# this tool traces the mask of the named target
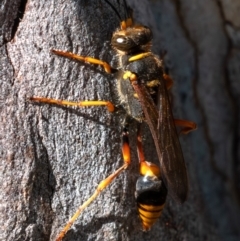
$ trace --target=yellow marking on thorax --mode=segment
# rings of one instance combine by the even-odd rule
[[[142,59],[151,55],[151,52],[146,52],[148,53],[144,53],[138,54],[129,58],[128,60],[129,62],[138,60]]]

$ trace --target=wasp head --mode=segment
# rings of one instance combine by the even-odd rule
[[[112,45],[117,51],[122,52],[129,54],[136,53],[144,51],[149,51],[151,46],[152,34],[151,30],[147,27],[143,26],[134,26],[119,30],[114,33],[111,42]]]

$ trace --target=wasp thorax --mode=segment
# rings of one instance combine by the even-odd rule
[[[117,50],[129,53],[132,53],[140,51],[144,51],[148,50],[152,39],[152,33],[150,29],[146,27],[142,26],[132,26],[134,27],[130,27],[125,30],[116,31],[113,35],[111,42],[113,47]]]

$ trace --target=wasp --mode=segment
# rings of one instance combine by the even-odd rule
[[[81,205],[59,234],[56,240],[59,241],[63,238],[72,225],[82,212],[105,188],[131,164],[130,149],[128,133],[129,124],[133,119],[138,123],[137,134],[137,150],[139,161],[139,177],[136,183],[136,189],[135,194],[139,216],[141,220],[143,230],[148,231],[161,215],[166,199],[168,193],[176,200],[182,203],[186,200],[188,189],[188,182],[187,173],[183,156],[176,129],[176,125],[183,126],[182,132],[186,133],[192,130],[196,129],[196,124],[190,121],[178,120],[173,118],[169,97],[168,90],[172,82],[169,76],[165,74],[164,69],[163,62],[155,55],[151,51],[152,32],[149,28],[141,25],[133,24],[132,11],[128,6],[125,0],[122,0],[125,10],[125,16],[122,18],[116,8],[110,1],[105,0],[105,3],[109,5],[119,18],[121,23],[119,28],[112,34],[111,44],[118,56],[119,66],[117,70],[102,60],[87,56],[82,56],[69,52],[53,49],[50,51],[56,55],[96,65],[101,65],[106,73],[113,73],[117,72],[118,77],[117,84],[117,91],[121,106],[126,112],[126,117],[123,125],[122,138],[122,151],[124,164],[107,178],[100,182],[92,196],[85,202]],[[109,112],[114,112],[115,106],[112,102],[100,100],[74,102],[70,101],[35,96],[30,98],[31,101],[66,106],[88,107],[91,106],[106,106]],[[160,164],[159,166],[146,160],[144,154],[142,140],[141,127],[143,122],[146,122],[151,132]]]

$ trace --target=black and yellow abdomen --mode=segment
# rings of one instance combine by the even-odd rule
[[[144,231],[148,231],[161,215],[166,200],[167,194],[167,189],[165,185],[161,179],[155,175],[151,176],[145,175],[147,176],[142,176],[138,178],[136,186],[136,193],[135,193],[139,216],[141,220],[143,229]]]

